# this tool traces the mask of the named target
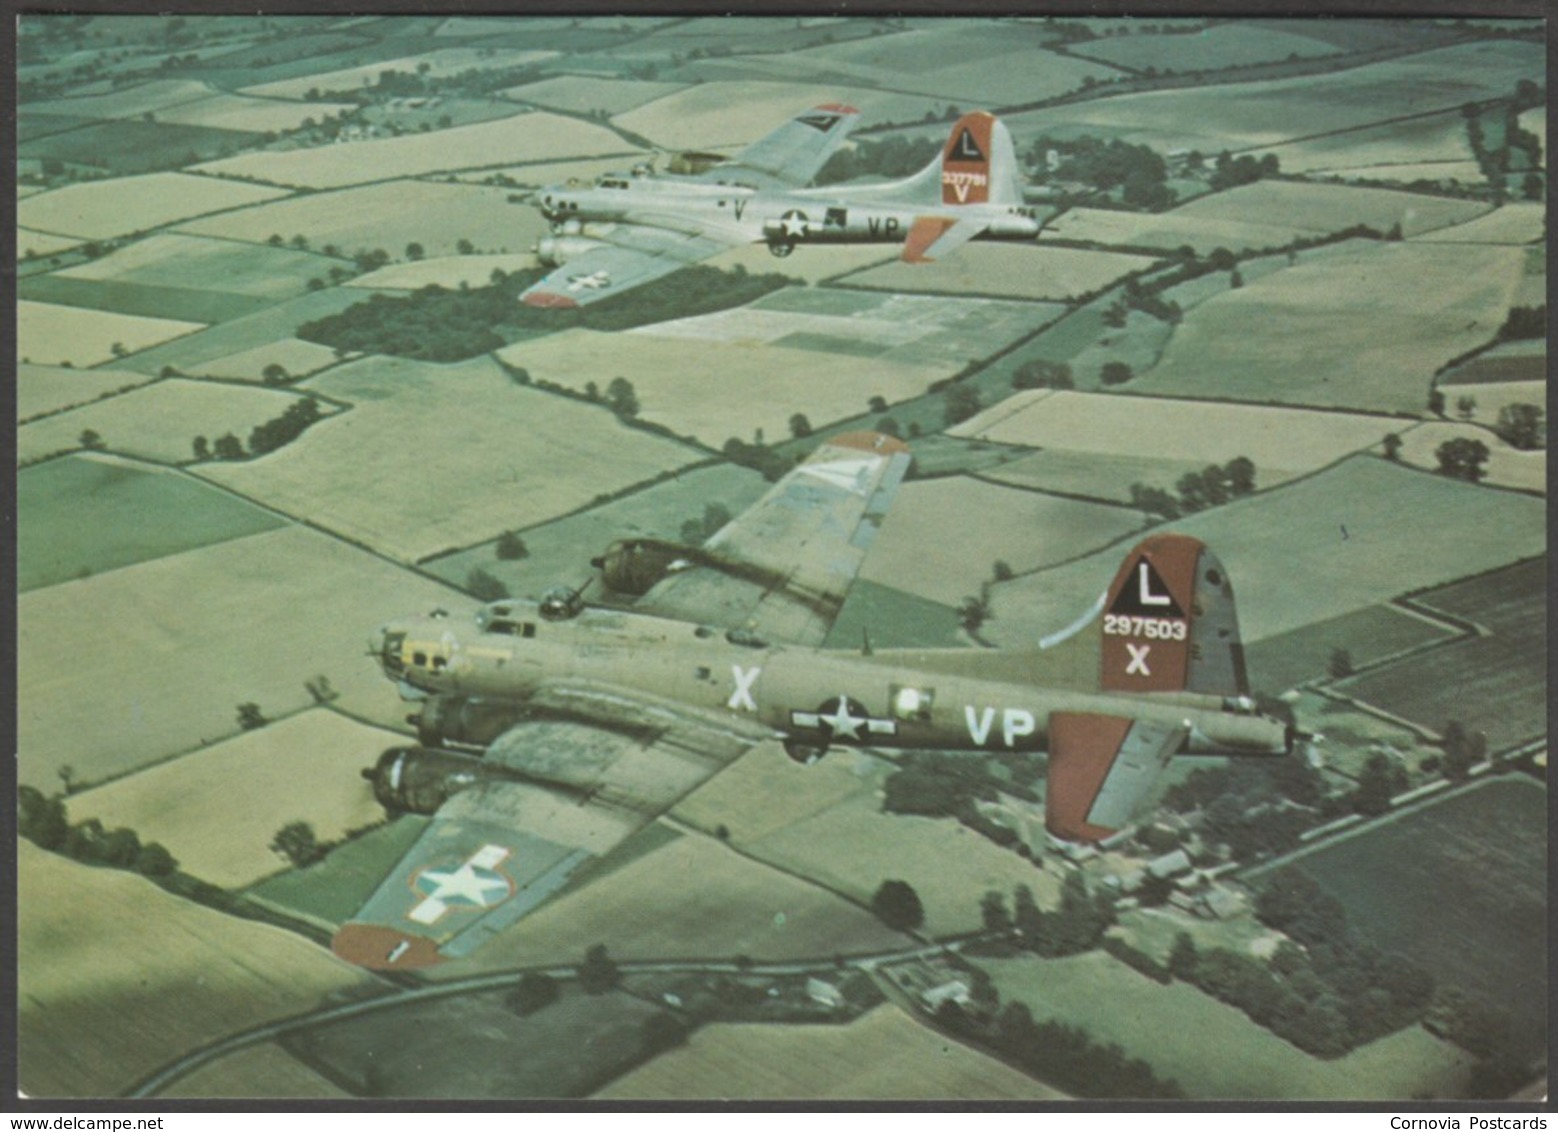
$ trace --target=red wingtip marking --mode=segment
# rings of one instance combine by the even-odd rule
[[[540,291],[532,291],[523,296],[522,301],[525,305],[548,309],[565,309],[576,308],[580,305],[569,297],[550,292]]]
[[[861,112],[856,108],[847,104],[837,103],[821,104],[813,109],[815,110],[842,114],[858,114]]]
[[[910,451],[909,446],[901,440],[882,433],[861,430],[840,434],[829,439],[826,446],[856,448],[875,453],[892,454]]]
[[[342,925],[332,940],[332,949],[336,955],[356,965],[373,970],[406,970],[426,967],[445,961],[433,940],[380,926],[353,922]]]
[[[938,217],[920,217],[915,220],[906,239],[901,255],[903,261],[914,264],[934,261],[924,253],[955,224],[955,220]]]

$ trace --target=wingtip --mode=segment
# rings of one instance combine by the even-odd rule
[[[576,308],[580,305],[574,299],[553,292],[541,291],[530,291],[523,295],[521,300],[525,305],[545,309],[569,309]]]
[[[837,102],[833,103],[821,104],[813,109],[820,111],[848,115],[857,115],[861,113],[859,109],[853,106],[842,103]]]
[[[409,970],[427,967],[445,961],[433,940],[377,925],[349,922],[339,928],[332,940],[332,951],[339,957],[355,965],[372,970]]]
[[[903,440],[877,432],[861,430],[841,434],[828,438],[827,446],[861,449],[870,452],[890,455],[911,450]]]

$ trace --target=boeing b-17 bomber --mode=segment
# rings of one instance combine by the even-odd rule
[[[998,655],[964,650],[819,650],[910,462],[907,444],[881,434],[859,432],[836,436],[697,550],[648,539],[617,542],[598,561],[605,586],[638,596],[630,612],[589,608],[572,588],[551,590],[539,603],[499,600],[462,619],[440,611],[383,625],[369,649],[405,696],[420,702],[421,747],[391,747],[366,774],[386,808],[435,815],[426,832],[334,941],[335,952],[365,967],[403,969],[464,955],[554,894],[574,872],[650,822],[756,744],[779,737],[793,759],[810,762],[834,747],[1049,750],[1046,825],[1056,838],[1096,842],[1121,829],[1173,754],[1282,754],[1292,750],[1293,728],[1259,713],[1250,699],[1230,582],[1217,558],[1196,539],[1174,533],[1147,538],[1127,556],[1106,594],[1097,692],[1062,692],[1014,682],[991,669]],[[481,758],[442,745],[486,748]]]
[[[955,122],[940,153],[920,172],[904,180],[842,188],[805,188],[858,122],[859,110],[842,104],[825,104],[805,112],[728,160],[693,154],[693,164],[705,166],[693,174],[658,173],[643,165],[628,174],[604,174],[591,183],[550,185],[536,199],[553,232],[537,241],[536,254],[559,268],[526,290],[521,299],[532,306],[571,308],[614,295],[743,244],[763,241],[777,258],[790,255],[798,244],[903,242],[902,259],[916,263],[935,261],[974,239],[1033,241],[1043,228],[1035,210],[1024,203],[1020,169],[1008,128],[987,111],[970,112]]]

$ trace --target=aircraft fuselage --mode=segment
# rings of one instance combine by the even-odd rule
[[[382,628],[373,645],[388,676],[401,682],[406,694],[481,705],[488,711],[518,711],[549,684],[612,689],[758,722],[784,740],[792,756],[806,760],[833,746],[1032,751],[1046,749],[1049,717],[1057,712],[1126,716],[1186,730],[1181,753],[1285,753],[1292,742],[1282,723],[1255,714],[1250,703],[1187,692],[1140,695],[1047,689],[981,674],[994,656],[975,650],[879,650],[871,654],[775,645],[689,623],[624,612],[588,609],[569,621],[546,621],[527,603],[508,601],[487,606],[474,617],[447,616],[393,623]]]

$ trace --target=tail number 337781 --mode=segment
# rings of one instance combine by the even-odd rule
[[[1187,635],[1187,622],[1180,619],[1155,618],[1120,614],[1105,614],[1103,632],[1107,635],[1129,636],[1154,640],[1179,641],[1185,640]]]

